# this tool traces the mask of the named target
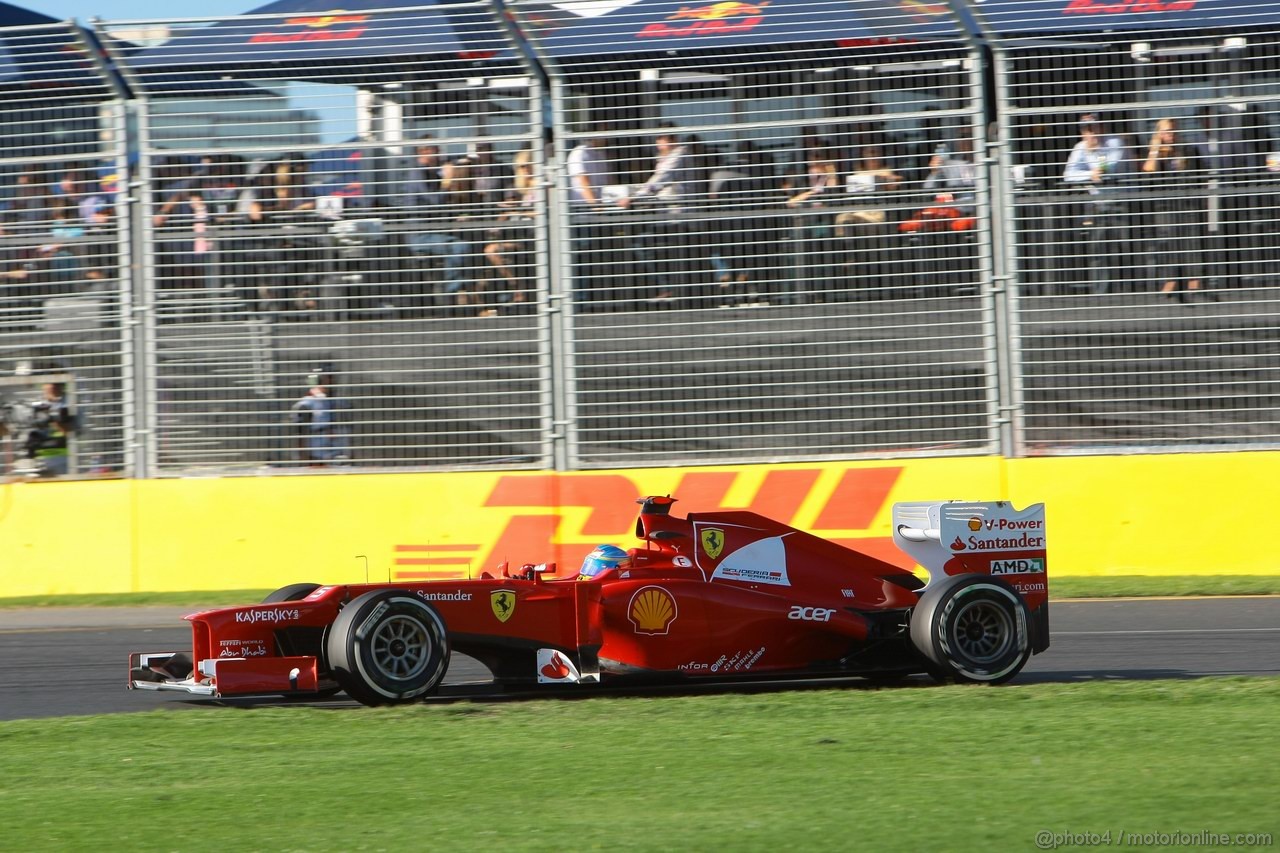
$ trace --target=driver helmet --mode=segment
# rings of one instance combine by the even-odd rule
[[[618,546],[610,544],[603,544],[598,546],[585,558],[580,571],[580,578],[589,578],[594,577],[607,570],[618,568],[625,568],[631,566],[631,559],[627,552]]]

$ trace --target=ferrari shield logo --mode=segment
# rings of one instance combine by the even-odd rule
[[[709,558],[716,559],[722,552],[724,545],[724,530],[716,528],[703,528],[700,533],[700,541],[705,552]]]
[[[505,623],[511,618],[516,607],[516,596],[513,590],[497,590],[490,593],[492,611],[499,621]]]

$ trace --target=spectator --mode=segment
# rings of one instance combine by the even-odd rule
[[[731,171],[714,173],[710,191],[712,203],[723,215],[718,219],[720,268],[719,283],[720,304],[726,306],[757,304],[768,299],[778,267],[775,246],[781,243],[790,224],[787,217],[754,215],[744,220],[743,211],[757,212],[762,209],[784,210],[785,193],[766,154],[748,140],[739,145],[737,167]]]
[[[1063,175],[1063,181],[1069,184],[1086,185],[1090,194],[1097,195],[1106,187],[1114,185],[1124,167],[1125,157],[1123,141],[1117,136],[1107,133],[1094,114],[1085,114],[1080,117],[1080,141],[1075,144],[1068,158]]]
[[[466,159],[469,163],[470,174],[479,203],[486,206],[495,206],[503,200],[502,181],[501,170],[493,155],[492,144],[488,142],[478,142],[469,145]]]
[[[600,204],[603,199],[603,191],[608,182],[608,166],[604,152],[604,140],[598,137],[591,137],[580,141],[570,152],[567,162],[567,172],[570,183],[570,198],[572,202],[592,206]]]
[[[709,307],[720,304],[718,300],[712,300],[719,295],[715,285],[717,270],[723,266],[720,248],[716,243],[715,223],[702,215],[709,203],[713,156],[700,136],[692,134],[684,138],[685,156],[682,164],[685,212],[692,215],[687,217],[677,236],[682,248],[678,270],[689,279],[690,293],[702,306]]]
[[[460,253],[459,280],[447,286],[447,293],[453,297],[452,301],[459,306],[479,306],[482,301],[478,280],[479,260],[472,242],[475,235],[475,226],[469,221],[486,212],[483,194],[479,189],[475,169],[477,165],[470,156],[462,156],[447,163],[443,169],[441,183],[442,199],[439,217],[442,223],[448,223],[448,236],[462,247]]]
[[[605,187],[609,184],[609,169],[603,137],[593,136],[579,140],[568,156],[566,169],[569,182],[569,195],[571,207],[570,249],[574,291],[578,311],[592,311],[601,307],[605,280],[610,268],[604,256],[609,237],[608,227],[599,223],[584,220],[603,204]]]
[[[899,191],[904,182],[904,178],[889,168],[884,159],[881,148],[870,144],[863,151],[863,156],[856,164],[850,178],[850,189],[856,192],[879,193]],[[888,218],[888,212],[885,208],[859,209],[851,214],[842,214],[837,219],[838,224],[845,222],[861,224],[884,224]],[[872,196],[871,200],[884,200],[884,196]]]
[[[635,198],[655,197],[667,203],[668,210],[674,212],[678,211],[687,191],[684,182],[687,178],[686,164],[687,148],[678,143],[675,133],[669,130],[664,130],[654,139],[657,156],[654,171],[650,177],[639,187],[634,195],[619,200],[619,206],[628,207]]]
[[[406,194],[411,216],[424,227],[409,234],[407,240],[410,253],[422,257],[427,256],[443,261],[444,293],[456,301],[463,300],[468,289],[466,270],[471,249],[467,241],[458,237],[451,229],[453,218],[449,213],[457,200],[456,190],[466,179],[452,163],[447,169],[438,146],[429,140],[424,140],[417,145],[415,159],[410,170]],[[446,176],[449,183],[446,191]]]
[[[213,246],[209,231],[211,214],[201,191],[192,189],[183,192],[171,205],[166,205],[167,213],[157,215],[156,219],[166,224],[163,241],[159,243],[156,260],[158,283],[160,288],[175,295],[183,294],[197,298],[200,291],[207,289]]]
[[[115,277],[118,271],[118,234],[109,201],[100,206],[94,204],[89,211],[85,232],[86,278],[93,281],[100,281],[109,277]],[[105,198],[99,194],[90,198]],[[81,210],[85,210],[86,206],[82,201]]]
[[[52,201],[50,190],[46,182],[46,176],[36,164],[28,164],[17,177],[15,190],[9,206],[9,221],[19,229],[41,226],[47,221],[51,213]]]
[[[899,190],[905,181],[902,176],[887,166],[880,146],[866,145],[850,176],[849,185],[859,207],[839,213],[835,220],[835,236],[840,243],[841,279],[860,285],[872,279],[881,286],[889,285],[898,274],[897,261],[902,249],[890,239],[892,206],[888,194]]]
[[[807,202],[820,202],[819,196],[836,186],[838,174],[833,156],[823,140],[818,140],[814,145],[808,147],[806,157],[805,189],[789,197],[786,204],[790,207],[798,207]]]
[[[1141,170],[1151,177],[1155,186],[1169,192],[1165,196],[1157,198],[1154,216],[1156,249],[1160,256],[1163,282],[1159,293],[1185,304],[1191,295],[1201,291],[1201,256],[1206,228],[1203,198],[1192,195],[1191,191],[1200,187],[1203,180],[1202,152],[1195,146],[1180,140],[1175,119],[1167,118],[1158,120]],[[1185,292],[1179,288],[1184,280],[1186,284]]]
[[[527,270],[532,260],[534,234],[532,226],[536,209],[536,187],[533,171],[533,148],[526,148],[517,153],[514,164],[515,176],[511,193],[500,205],[502,211],[497,219],[505,224],[489,232],[490,241],[483,248],[484,256],[501,282],[499,301],[506,305],[520,306],[528,303],[528,288],[522,285],[517,269]]]
[[[71,292],[74,285],[84,279],[80,256],[67,242],[76,240],[84,236],[85,229],[74,215],[70,201],[64,198],[57,198],[54,203],[50,233],[52,241],[39,247],[38,254],[46,262],[51,288],[49,295],[56,295]]]
[[[710,192],[710,179],[712,171],[713,156],[700,136],[693,134],[687,136],[684,145],[686,153],[682,165],[682,182],[687,200],[692,207],[699,208],[705,204]]]
[[[939,294],[946,295],[961,289],[974,290],[977,286],[977,247],[973,237],[975,227],[977,168],[973,155],[973,140],[966,135],[960,138],[954,151],[942,145],[929,160],[929,172],[923,186],[924,191],[936,193],[933,204],[917,212],[898,228],[909,236],[915,272],[924,280],[937,287]]]
[[[237,217],[244,216],[253,193],[245,184],[245,161],[237,155],[221,153],[202,158],[203,173],[199,183],[213,222],[218,223],[234,222]]]
[[[247,202],[244,214],[236,220],[230,237],[224,242],[224,257],[228,259],[227,272],[236,287],[237,295],[250,315],[270,323],[275,319],[277,293],[274,283],[280,264],[277,248],[277,241],[267,235],[271,226],[262,202],[255,197]]]
[[[973,214],[976,198],[977,169],[973,156],[973,141],[967,135],[959,140],[955,152],[944,146],[930,158],[928,175],[923,187],[926,191],[950,194],[952,201],[969,216]]]
[[[269,164],[260,175],[259,198],[263,203],[264,209],[275,218],[290,218],[315,208],[315,200],[309,197],[309,188],[307,184],[306,157],[295,153]]]
[[[644,223],[631,246],[640,263],[641,275],[648,279],[646,290],[650,295],[649,303],[658,308],[672,305],[678,291],[682,291],[689,278],[688,243],[687,223],[668,219],[664,222],[654,221]],[[682,213],[688,195],[689,159],[687,147],[679,143],[673,129],[662,129],[654,139],[656,158],[652,174],[633,194],[619,199],[618,206],[627,209],[637,200],[657,199],[668,214]]]
[[[1096,293],[1107,292],[1116,276],[1114,258],[1120,250],[1124,237],[1122,227],[1123,203],[1113,197],[1127,167],[1125,147],[1122,138],[1107,132],[1094,114],[1086,114],[1080,117],[1080,140],[1072,149],[1063,172],[1063,181],[1070,186],[1085,189],[1088,195],[1078,219],[1080,231],[1077,242],[1085,247],[1092,272],[1092,290]]]
[[[290,421],[300,428],[300,449],[304,461],[311,467],[318,467],[345,462],[349,459],[348,442],[345,428],[338,422],[340,410],[346,408],[345,403],[332,395],[332,387],[323,375],[317,373],[309,376],[309,392],[291,406]]]
[[[796,233],[799,246],[801,276],[816,301],[826,301],[835,284],[834,254],[832,221],[828,214],[803,213],[796,216]],[[805,144],[806,152],[805,174],[803,180],[804,189],[790,195],[785,203],[791,208],[820,207],[837,185],[838,175],[834,157],[824,140],[814,140]]]

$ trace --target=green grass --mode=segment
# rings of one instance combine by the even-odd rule
[[[124,593],[120,594],[86,594],[31,596],[0,598],[0,608],[11,607],[25,608],[57,606],[61,607],[106,606],[230,606],[259,602],[272,590],[265,589],[250,590]]]
[[[1274,575],[1169,576],[1051,577],[1050,596],[1055,599],[1072,598],[1147,596],[1236,595],[1280,594],[1280,574]],[[208,606],[238,605],[262,600],[270,590],[247,590],[11,597],[0,599],[0,607],[89,606],[135,606],[162,605],[199,607]]]
[[[1230,595],[1280,595],[1280,575],[1157,576],[1069,577],[1055,577],[1050,574],[1050,597],[1056,599],[1161,596]]]
[[[1280,786],[1279,678],[1226,678],[1189,681],[1107,682],[968,688],[855,689],[403,706],[395,708],[221,708],[0,723],[0,845],[17,850],[284,850],[664,850],[687,851],[1006,850],[1033,850],[1036,832],[1280,832],[1273,794]]]

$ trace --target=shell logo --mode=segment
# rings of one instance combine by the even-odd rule
[[[976,516],[970,518],[967,523],[969,530],[976,532],[981,530],[982,526],[982,519]]]
[[[678,614],[675,599],[667,590],[661,587],[651,586],[639,589],[632,597],[628,607],[628,616],[637,634],[666,635]]]

